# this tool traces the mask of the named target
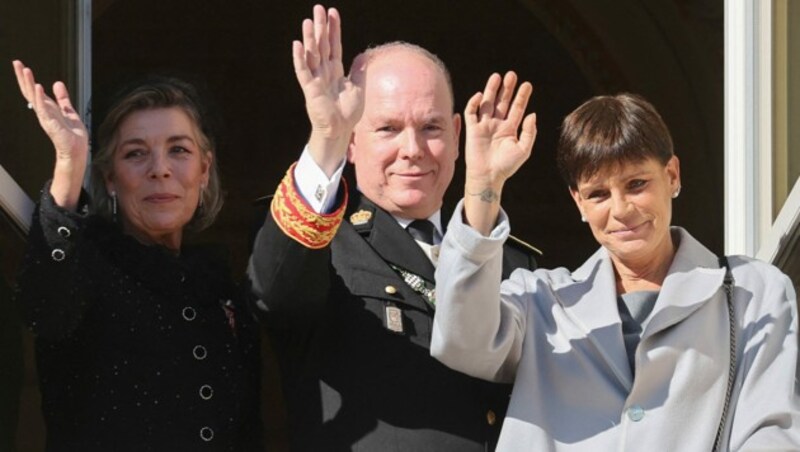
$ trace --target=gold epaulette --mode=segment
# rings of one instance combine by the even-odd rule
[[[322,214],[315,212],[298,192],[296,188],[293,174],[296,162],[289,169],[277,189],[271,203],[270,209],[274,221],[283,232],[296,241],[307,248],[318,249],[325,247],[332,241],[342,221],[347,204],[347,183],[342,177],[342,189],[344,194],[342,203],[335,211],[329,214]]]

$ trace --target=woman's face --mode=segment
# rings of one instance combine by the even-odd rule
[[[173,249],[179,249],[184,228],[192,218],[198,205],[202,188],[207,186],[212,155],[201,150],[196,124],[181,108],[171,107],[136,111],[125,118],[118,128],[111,173],[106,176],[106,187],[109,193],[116,192],[118,209],[124,231],[144,243],[158,243]]]
[[[588,223],[595,238],[614,258],[628,263],[649,262],[658,257],[661,251],[673,249],[669,229],[671,221],[672,197],[680,188],[680,171],[678,158],[673,156],[665,166],[652,158],[636,163],[623,163],[603,168],[590,178],[579,181],[576,190],[571,190],[572,197],[581,213]]]

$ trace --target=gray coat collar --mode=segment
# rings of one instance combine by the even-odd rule
[[[553,284],[556,298],[568,317],[585,332],[623,385],[629,389],[632,385],[632,378],[622,337],[621,324],[616,301],[617,296],[614,267],[607,250],[602,247],[580,267],[572,273],[571,278]],[[651,319],[642,335],[642,344],[649,337],[681,321],[703,306],[717,294],[722,297],[720,289],[726,272],[719,268],[718,258],[681,227],[671,227],[673,238],[679,245],[658,297]]]

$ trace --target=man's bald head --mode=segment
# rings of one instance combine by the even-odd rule
[[[410,219],[422,219],[430,217],[441,207],[444,194],[453,177],[461,124],[460,116],[453,111],[453,95],[448,72],[439,58],[421,47],[403,42],[394,42],[370,49],[358,56],[351,67],[351,80],[364,88],[364,112],[353,133],[348,153],[348,160],[354,164],[358,188],[367,198],[394,216]]]
[[[355,57],[350,68],[350,77],[355,83],[363,85],[363,77],[369,66],[372,62],[401,53],[411,53],[428,60],[437,68],[443,77],[446,83],[449,96],[454,109],[454,94],[451,76],[449,70],[441,59],[436,55],[421,46],[403,41],[393,41],[369,48]]]

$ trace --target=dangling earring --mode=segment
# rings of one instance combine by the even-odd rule
[[[117,212],[117,197],[116,192],[112,190],[110,194],[111,199],[112,203],[112,216],[116,222]]]

